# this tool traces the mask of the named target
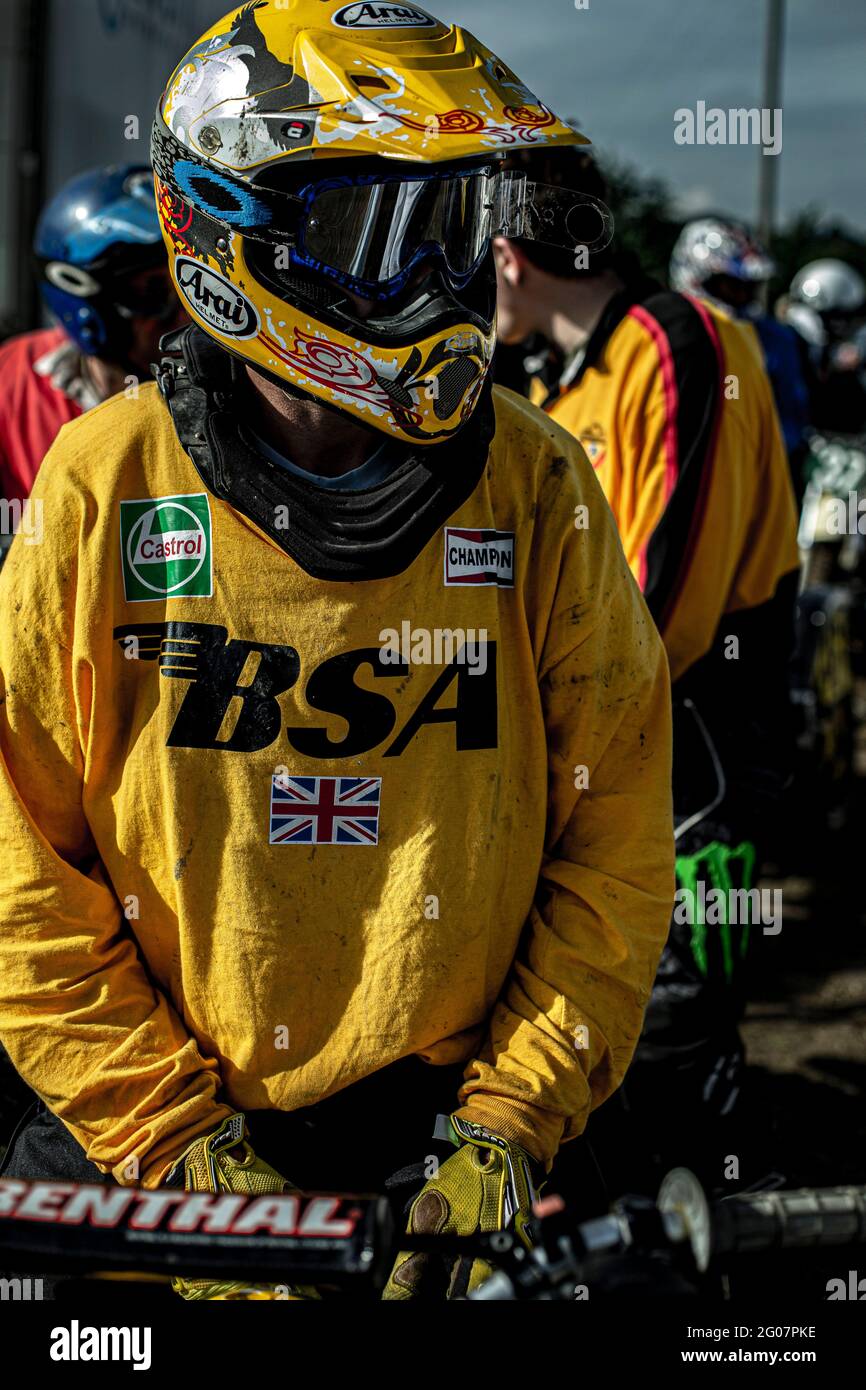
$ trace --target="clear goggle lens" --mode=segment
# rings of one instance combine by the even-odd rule
[[[408,280],[417,263],[432,254],[440,256],[454,280],[466,280],[477,270],[493,237],[527,238],[563,248],[596,253],[611,243],[614,219],[599,200],[574,191],[535,183],[519,173],[483,169],[444,175],[340,181],[312,186],[300,194],[304,207],[297,234],[295,253],[300,263],[337,273],[361,292],[393,292]]]

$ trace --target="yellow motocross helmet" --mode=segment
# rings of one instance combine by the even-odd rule
[[[495,341],[495,280],[491,243],[498,232],[572,247],[582,242],[569,218],[582,196],[533,185],[524,174],[504,172],[501,162],[514,148],[589,143],[542,104],[505,64],[464,30],[438,21],[415,4],[347,3],[338,0],[253,0],[210,29],[177,66],[158,107],[152,145],[158,206],[175,284],[194,321],[222,346],[291,391],[299,391],[415,447],[447,440],[470,418],[490,369]]]

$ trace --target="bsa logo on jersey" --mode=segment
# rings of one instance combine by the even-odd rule
[[[607,448],[607,439],[601,424],[595,423],[588,428],[584,433],[578,435],[578,439],[594,469],[600,468],[606,458]]]
[[[439,22],[428,14],[412,6],[389,3],[354,3],[345,6],[332,17],[332,23],[338,27],[353,28],[417,27],[437,27]]]
[[[381,778],[282,776],[272,778],[270,825],[270,845],[287,844],[374,845],[378,843]]]
[[[515,533],[492,530],[471,530],[445,528],[445,586],[463,585],[513,587],[514,577]]]
[[[207,494],[120,502],[121,559],[126,600],[130,603],[154,601],[171,597],[213,597],[213,553],[210,509]]]

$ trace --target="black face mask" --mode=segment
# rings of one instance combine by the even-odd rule
[[[138,287],[131,285],[119,285],[113,288],[113,301],[116,308],[123,317],[149,319],[165,322],[170,321],[178,312],[179,302],[177,294],[170,282],[164,276],[156,275]]]
[[[496,425],[489,377],[475,411],[459,434],[446,442],[412,451],[407,445],[405,460],[384,481],[369,489],[353,493],[321,489],[271,462],[248,445],[239,430],[239,406],[242,399],[239,364],[202,331],[192,326],[163,339],[161,364],[154,370],[180,442],[210,492],[249,518],[307,573],[318,580],[353,582],[388,578],[406,570],[453,513],[471,495],[483,474]],[[277,528],[276,519],[281,508],[289,507],[290,529]]]

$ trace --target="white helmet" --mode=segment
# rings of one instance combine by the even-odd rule
[[[790,302],[802,304],[820,314],[829,313],[852,313],[863,307],[866,300],[866,282],[849,264],[837,259],[824,259],[809,263],[798,271],[791,284],[790,293]]]
[[[816,348],[822,348],[826,346],[828,341],[828,335],[821,316],[814,310],[799,302],[793,302],[789,300],[785,307],[783,312],[779,312],[780,319],[796,330],[807,343]]]

